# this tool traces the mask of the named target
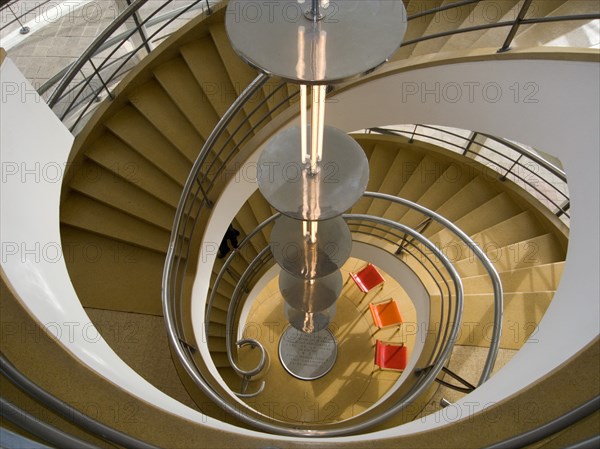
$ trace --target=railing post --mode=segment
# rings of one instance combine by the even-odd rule
[[[466,156],[469,151],[470,153],[470,150],[472,146],[475,142],[476,138],[478,137],[479,133],[474,131],[475,132],[472,132],[471,136],[467,144],[464,149],[463,154],[463,156]]]
[[[20,34],[24,35],[29,33],[30,32],[30,28],[23,25],[19,18],[14,12],[10,4],[8,4],[7,7],[13,15],[21,27],[19,31]]]
[[[414,138],[417,131],[419,125],[417,124],[414,129],[412,134],[409,140],[409,143],[414,143]]]
[[[202,185],[199,177],[197,177],[196,180],[198,184],[198,186],[204,198],[204,200],[208,208],[211,209],[213,208],[214,204],[209,198],[207,193]],[[199,172],[200,176],[203,173]]]
[[[503,182],[506,181],[507,177],[512,171],[512,170],[519,162],[523,156],[523,154],[521,154],[513,163],[510,168],[506,171],[507,172],[498,179]]]
[[[141,23],[139,15],[139,11],[136,11],[133,15],[133,19],[136,27],[141,38],[143,44],[148,54],[151,53],[152,49],[145,31],[145,26]],[[131,7],[132,0],[126,0],[127,5]]]
[[[519,28],[527,13],[530,7],[533,0],[525,0],[519,13],[502,47],[498,51],[498,53],[502,53],[510,50],[510,47],[517,33]]]

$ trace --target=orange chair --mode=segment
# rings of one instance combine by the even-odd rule
[[[385,343],[377,339],[375,349],[375,364],[379,366],[381,369],[404,370],[407,364],[407,347],[402,344]]]
[[[391,298],[388,300],[377,303],[370,303],[369,308],[375,325],[378,329],[394,325],[399,325],[403,323],[402,316],[400,312],[399,307],[395,299]]]
[[[382,290],[385,280],[373,264],[369,263],[366,266],[356,273],[350,272],[350,277],[356,284],[361,291],[366,295],[369,291],[380,285]]]

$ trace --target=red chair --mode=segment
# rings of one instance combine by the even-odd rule
[[[402,344],[398,344],[384,343],[377,339],[375,349],[375,364],[379,366],[381,369],[404,370],[407,364],[407,348]]]
[[[397,303],[392,297],[388,300],[377,303],[370,303],[369,307],[374,323],[378,330],[389,326],[400,325],[404,322]]]
[[[382,290],[385,280],[373,264],[369,263],[366,266],[356,273],[350,272],[350,277],[356,284],[361,291],[366,294],[375,287],[380,286]]]

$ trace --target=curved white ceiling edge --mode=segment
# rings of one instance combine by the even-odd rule
[[[62,179],[74,138],[48,107],[10,59],[6,58],[0,68],[3,95],[2,104],[0,141],[2,172],[0,231],[2,246],[2,269],[9,283],[29,311],[50,334],[55,336],[71,354],[101,376],[137,397],[166,411],[206,425],[226,430],[236,431],[236,427],[217,421],[173,399],[148,382],[121,359],[100,335],[81,305],[70,279],[62,252],[59,222],[59,208]]]
[[[599,140],[597,125],[599,120],[598,65],[593,63],[532,60],[465,63],[416,70],[367,83],[342,93],[328,105],[328,123],[348,131],[374,126],[423,122],[476,130],[506,137],[537,147],[560,158],[567,172],[572,200],[571,236],[568,259],[562,281],[554,300],[540,325],[537,344],[527,344],[499,374],[468,397],[457,404],[462,420],[492,401],[497,401],[515,392],[549,372],[596,337],[599,325],[598,244],[599,207],[595,194],[599,189],[597,168]],[[39,263],[30,255],[21,266],[1,263],[9,280],[34,316],[41,322],[88,324],[89,320],[75,294],[64,263]],[[92,341],[78,333],[63,332],[62,344],[91,369],[138,397],[166,411],[212,427],[273,440],[300,440],[293,438],[283,438],[237,428],[209,418],[183,405],[156,389],[125,364],[103,340]],[[25,101],[3,102],[3,109],[13,108],[18,114],[2,114],[2,157],[5,162],[64,164],[70,147],[70,139],[57,137],[59,147],[50,151],[46,133],[36,133],[43,138],[35,140],[29,131],[35,123],[45,130],[43,123],[52,121],[49,114],[38,109],[43,105],[32,88],[8,59],[2,65],[2,81],[11,80],[30,94]],[[60,185],[59,181],[52,183],[5,183],[2,190],[2,242],[27,244],[60,242],[58,223],[58,204]],[[414,433],[441,425],[434,414],[427,419],[368,435],[328,439],[329,442],[367,439]],[[21,213],[24,198],[31,198],[36,210]],[[439,99],[435,92],[422,96],[411,92],[421,89],[441,89]],[[48,128],[60,134],[65,132],[56,123]],[[464,86],[460,98],[450,92]],[[502,89],[502,94],[497,101],[493,93]],[[49,226],[35,227],[40,223],[54,223]],[[523,94],[516,98],[511,88]],[[231,218],[221,220],[226,227]],[[32,157],[26,154],[33,149],[36,153]]]

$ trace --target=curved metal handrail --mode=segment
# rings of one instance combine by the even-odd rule
[[[487,357],[484,369],[479,381],[478,385],[484,383],[490,376],[493,370],[499,348],[501,334],[503,311],[503,290],[499,275],[497,271],[489,259],[481,249],[468,235],[446,218],[418,204],[408,200],[390,195],[380,193],[366,192],[363,196],[384,200],[403,205],[417,211],[439,223],[450,230],[462,240],[481,262],[491,279],[494,292],[494,325],[490,345],[490,350]]]
[[[123,447],[133,447],[143,449],[160,449],[155,446],[140,440],[97,421],[47,392],[22,374],[3,354],[0,354],[0,373],[8,379],[12,383],[36,401],[42,404],[72,423],[84,430]]]
[[[435,381],[444,364],[449,357],[460,328],[462,312],[463,296],[462,283],[457,272],[443,252],[432,243],[417,232],[407,226],[383,218],[357,214],[355,215],[350,214],[343,217],[364,221],[368,221],[385,225],[409,235],[422,244],[435,255],[447,271],[456,291],[455,298],[456,303],[454,321],[450,321],[450,313],[446,321],[451,327],[447,341],[443,343],[443,347],[437,351],[438,355],[435,361],[425,374],[418,376],[414,386],[406,395],[384,411],[358,424],[347,424],[360,418],[356,417],[342,422],[346,426],[334,429],[311,429],[282,427],[280,421],[275,424],[257,420],[248,414],[252,409],[240,415],[240,406],[233,408],[240,419],[262,429],[285,435],[320,436],[337,436],[362,430],[383,422],[406,407],[425,391],[431,383]],[[253,265],[260,261],[263,255],[270,252],[268,245],[251,262],[234,290],[228,311],[227,326],[227,336],[233,333],[231,327],[234,323],[234,318],[248,273],[254,272]],[[232,408],[224,401],[217,403],[223,408],[231,413]],[[198,385],[201,389],[210,388],[210,384],[203,379]],[[189,373],[193,379],[197,380],[202,376],[197,373]],[[271,222],[275,217],[270,217],[266,222]],[[264,221],[259,227],[267,226]],[[255,228],[254,235],[258,232]],[[222,268],[221,273],[226,272]]]
[[[413,45],[424,41],[465,33],[503,27],[511,27],[507,38],[499,51],[508,51],[512,42],[520,26],[525,25],[550,23],[554,22],[592,20],[600,18],[600,14],[580,14],[560,16],[533,18],[524,18],[532,1],[528,0],[523,6],[519,14],[515,19],[501,22],[482,24],[469,27],[460,27],[454,30],[422,36],[402,43],[402,47]],[[60,81],[52,97],[52,106],[57,103],[74,77],[86,63],[91,61],[91,56],[99,51],[110,40],[114,44],[114,39],[107,39],[118,27],[113,21],[101,36],[93,42],[77,61],[61,72],[67,73]],[[110,80],[103,80],[100,75],[101,68],[93,67],[93,71],[89,77],[85,75],[83,83],[87,86],[90,80],[97,76],[101,81],[102,86],[92,89],[92,93],[87,97],[91,98],[75,123],[76,125],[89,109],[103,88],[111,95],[108,85],[112,79],[122,75],[118,70],[112,75]],[[422,17],[434,15],[444,11],[456,9],[476,3],[481,0],[461,0],[412,14],[407,15],[407,23]],[[211,13],[209,0],[196,0],[187,9],[181,8],[181,12],[164,14],[172,20],[204,1],[208,4],[208,13]],[[151,17],[145,20],[130,32],[120,34],[124,38],[119,46],[135,33],[139,31],[144,24],[155,23]],[[63,115],[63,120],[66,119],[76,100],[67,105],[67,110]],[[137,0],[128,7],[128,9],[139,3],[143,3],[147,0]],[[134,53],[146,46],[148,42],[144,42]],[[127,19],[120,16],[114,21]],[[173,0],[167,0],[164,4],[169,3]],[[52,78],[56,83],[56,76]],[[109,34],[108,29],[113,31]],[[164,5],[159,6],[160,10]]]
[[[55,106],[59,99],[66,89],[69,83],[74,79],[76,75],[92,57],[106,40],[142,7],[148,0],[134,0],[130,5],[106,27],[82,54],[66,73],[56,88],[49,97],[47,103],[51,108]],[[128,38],[132,36],[136,31],[135,29],[128,33]]]
[[[555,210],[546,205],[551,212],[559,217],[563,215],[570,219],[568,211],[570,206],[570,198],[551,179],[537,173],[528,166],[527,161],[533,162],[550,172],[559,182],[567,183],[566,174],[563,170],[527,148],[506,140],[489,134],[471,130],[469,138],[436,126],[420,124],[415,124],[412,131],[390,127],[386,128],[369,128],[368,132],[386,135],[399,135],[409,137],[411,144],[414,139],[419,137],[440,142],[455,148],[457,152],[465,156],[469,153],[474,158],[480,158],[490,163],[492,168],[497,166],[500,181],[504,181],[510,176],[518,180],[541,196],[553,206]],[[564,199],[563,203],[559,204],[546,193],[527,178],[513,171],[516,166],[524,170],[530,175],[541,181],[550,189]],[[474,142],[479,135],[491,140],[519,154],[518,158],[512,158],[507,153],[480,142]],[[504,159],[510,164],[509,168],[502,167],[498,162],[470,148],[474,144],[491,152]],[[422,132],[418,132],[419,128],[431,131],[462,140],[463,146],[446,139]],[[527,158],[522,163],[521,158]]]
[[[229,271],[231,265],[236,256],[247,246],[254,236],[258,234],[275,220],[282,215],[277,213],[264,221],[252,230],[239,244],[237,249],[230,254],[220,269],[212,285],[205,310],[205,338],[209,339],[208,330],[210,326],[210,318],[218,287],[225,276]],[[259,374],[264,367],[266,354],[262,345],[254,339],[250,343],[261,350],[261,359],[255,369],[246,371],[239,368],[233,359],[233,348],[240,345],[240,341],[233,342],[231,336],[238,333],[233,329],[235,318],[240,304],[232,300],[227,314],[226,335],[226,347],[228,358],[233,369],[241,376],[249,381],[254,376]],[[444,297],[444,291],[448,292],[449,298],[451,298],[451,289],[445,276],[441,273],[440,269],[421,248],[411,241],[407,243],[431,264],[446,288],[442,289],[440,282],[423,262],[410,251],[407,252],[424,268],[438,288],[440,297]],[[443,341],[446,337],[450,316],[448,315],[443,336],[438,333],[429,361],[425,363],[426,367],[430,364],[436,349],[440,344],[440,337]],[[244,290],[249,277],[245,273],[236,280],[238,285]],[[264,390],[264,381],[257,392],[250,394],[234,393],[239,397],[254,397]],[[387,236],[375,236],[395,245],[403,236],[397,235],[397,241],[390,240]],[[271,254],[265,249],[254,259],[259,260],[266,254]],[[253,262],[247,268],[252,276]],[[233,298],[237,298],[238,294],[234,291]],[[368,226],[361,222],[362,227]],[[442,302],[442,316],[444,315]],[[350,222],[350,217],[345,220]],[[387,234],[393,234],[387,230]]]

